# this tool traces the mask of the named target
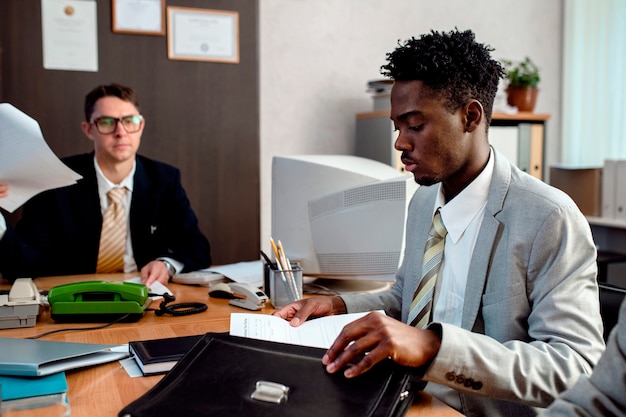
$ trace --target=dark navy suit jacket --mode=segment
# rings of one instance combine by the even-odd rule
[[[94,153],[66,157],[63,162],[70,168],[84,177],[75,184],[41,193],[24,204],[22,215],[15,229],[9,227],[0,243],[0,271],[5,278],[12,279],[19,277],[83,274],[95,273],[96,268],[102,220],[94,162]],[[211,266],[210,246],[208,241],[199,229],[196,218],[180,181],[180,171],[174,167],[137,155],[130,212],[130,226],[133,250],[138,269],[159,257],[167,257],[183,262],[185,272]]]

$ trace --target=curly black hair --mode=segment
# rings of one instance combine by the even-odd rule
[[[505,74],[501,63],[491,58],[490,54],[494,49],[489,46],[475,42],[475,34],[470,30],[460,32],[456,29],[447,33],[432,30],[418,39],[413,37],[401,44],[392,52],[387,54],[388,64],[381,66],[381,74],[397,81],[407,81],[420,80],[436,94],[440,94],[446,99],[446,108],[452,113],[463,106],[471,99],[476,99],[483,105],[488,125],[491,121],[492,109],[500,78]]]

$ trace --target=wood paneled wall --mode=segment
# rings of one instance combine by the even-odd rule
[[[59,157],[90,151],[93,145],[80,131],[85,94],[96,85],[117,82],[131,86],[137,91],[142,112],[147,120],[139,153],[175,165],[181,169],[183,182],[202,229],[211,242],[214,265],[259,259],[260,212],[259,201],[259,94],[258,69],[258,0],[167,0],[166,5],[238,11],[239,17],[240,60],[239,64],[167,60],[167,36],[130,35],[111,32],[111,0],[97,0],[99,71],[95,72],[44,70],[43,65],[41,21],[41,0],[1,0],[0,5],[0,101],[8,102],[37,120],[50,147]]]

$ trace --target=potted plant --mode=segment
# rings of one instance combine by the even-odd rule
[[[518,111],[532,112],[535,106],[538,90],[537,86],[540,80],[539,68],[528,56],[524,60],[516,62],[509,60],[501,60],[505,70],[505,79],[509,82],[506,89],[508,105],[518,107]]]

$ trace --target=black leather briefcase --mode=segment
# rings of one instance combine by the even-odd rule
[[[119,417],[209,416],[266,417],[344,417],[348,416],[399,417],[405,414],[415,395],[425,384],[414,376],[407,368],[401,367],[389,360],[380,363],[360,377],[347,379],[340,373],[331,375],[326,372],[321,362],[325,349],[315,348],[209,333],[198,342],[155,387],[127,406],[119,413]]]

